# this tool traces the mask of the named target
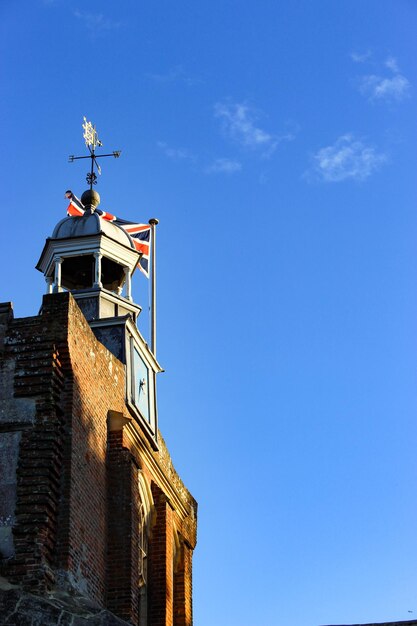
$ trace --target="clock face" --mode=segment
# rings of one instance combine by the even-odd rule
[[[149,376],[149,370],[136,348],[134,348],[134,379],[135,383],[134,396],[135,403],[141,414],[146,421],[150,424],[150,419]]]

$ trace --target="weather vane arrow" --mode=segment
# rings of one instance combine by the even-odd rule
[[[87,173],[86,180],[92,191],[93,185],[97,184],[97,175],[94,170],[95,166],[98,174],[101,175],[101,168],[97,161],[98,158],[109,157],[120,158],[121,151],[117,150],[107,154],[101,154],[97,155],[95,152],[97,147],[101,147],[103,145],[98,135],[95,125],[93,126],[91,122],[88,121],[84,115],[82,126],[84,130],[83,135],[85,142],[90,154],[86,156],[79,156],[69,155],[69,162],[81,159],[91,159],[91,170]]]

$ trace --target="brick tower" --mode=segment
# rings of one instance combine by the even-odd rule
[[[196,541],[196,503],[177,474],[158,428],[155,381],[161,367],[136,326],[141,307],[132,301],[130,283],[140,255],[125,230],[97,215],[98,193],[83,193],[84,215],[62,219],[47,240],[36,268],[44,273],[48,287],[38,316],[14,320],[11,302],[0,305],[0,624],[81,625],[192,626],[192,554]]]

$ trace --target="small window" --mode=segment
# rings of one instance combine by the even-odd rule
[[[139,503],[138,556],[138,575],[139,597],[139,626],[146,626],[148,623],[148,566],[148,550],[151,521],[151,513],[153,505],[152,495],[141,472],[139,472],[138,477]]]
[[[141,500],[139,507],[139,543],[138,547],[139,551],[138,576],[138,583],[140,587],[147,584],[147,567],[148,545],[147,515],[144,503]]]

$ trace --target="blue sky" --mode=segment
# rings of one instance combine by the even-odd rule
[[[194,563],[195,626],[300,626],[410,619],[417,616],[417,454],[417,373],[416,52],[417,4],[411,0],[284,2],[266,0],[135,1],[3,0],[0,9],[2,226],[0,253],[2,268],[1,301],[13,300],[17,317],[36,314],[44,291],[44,279],[34,268],[46,238],[66,211],[65,190],[70,188],[79,196],[86,187],[84,162],[67,163],[68,154],[83,154],[82,116],[95,122],[105,150],[122,149],[120,160],[105,159],[98,187],[104,209],[135,222],[158,216],[158,357],[166,371],[159,378],[159,424],[181,476],[199,502],[199,540]],[[146,308],[148,284],[138,275],[134,282],[134,298]],[[139,327],[147,337],[148,324],[145,310]]]

